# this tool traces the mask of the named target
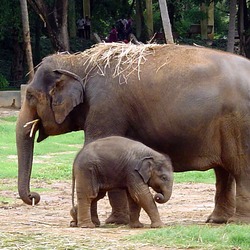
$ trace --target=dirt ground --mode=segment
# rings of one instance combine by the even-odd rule
[[[33,180],[31,184],[31,190],[37,189],[41,196],[41,200],[39,204],[33,207],[23,204],[18,195],[16,187],[16,180],[4,179],[0,179],[0,249],[133,249],[152,250],[156,248],[147,244],[131,243],[126,240],[126,236],[142,233],[149,229],[150,220],[143,210],[140,219],[146,226],[142,229],[131,229],[127,226],[108,226],[103,223],[110,213],[111,209],[107,197],[106,197],[98,203],[98,213],[102,224],[100,228],[90,229],[70,228],[69,223],[71,219],[69,212],[71,205],[71,181],[57,181],[47,182],[43,180]],[[215,189],[214,185],[204,184],[184,183],[186,184],[174,184],[172,198],[165,204],[157,204],[163,222],[168,226],[182,224],[203,224],[208,216],[213,210]],[[16,115],[19,111],[13,110],[0,109],[0,116]],[[167,249],[158,247],[156,249]]]

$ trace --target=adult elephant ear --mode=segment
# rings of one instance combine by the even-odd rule
[[[67,116],[73,109],[75,107],[81,103],[83,102],[84,92],[84,85],[82,79],[77,75],[73,73],[66,70],[58,69],[54,70],[54,72],[59,75],[59,79],[58,77],[54,84],[54,85],[50,91],[50,94],[52,98],[52,110],[53,110],[56,122],[59,124],[63,123],[63,122]]]

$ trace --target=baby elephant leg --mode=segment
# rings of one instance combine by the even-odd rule
[[[132,198],[128,192],[127,191],[128,202],[129,204],[130,220],[129,224],[131,228],[142,228],[144,226],[139,220],[139,219],[141,208]]]
[[[93,222],[88,219],[88,216],[84,215],[84,218],[86,219],[82,220],[79,216],[79,212],[78,205],[77,205],[73,208],[71,208],[70,212],[70,216],[71,214],[73,220],[70,223],[70,227],[79,227],[90,228],[94,228],[95,226],[95,224],[91,223]],[[89,213],[89,217],[90,219],[90,215]],[[90,210],[90,207],[89,208]],[[81,212],[81,209],[80,210]]]
[[[97,204],[98,200],[103,199],[101,198],[105,197],[106,193],[105,191],[103,192],[99,192],[98,196],[92,201],[91,206],[91,219],[92,221],[97,227],[100,226],[100,221],[98,217],[97,206]]]
[[[139,204],[139,206],[143,208],[150,218],[151,222],[151,227],[154,228],[159,228],[164,226],[164,223],[161,221],[159,213],[157,207],[155,203],[152,195],[147,185],[142,185],[139,189],[137,185],[137,190],[133,190],[132,186],[131,188],[130,186],[129,191],[134,200]]]
[[[91,219],[91,204],[93,200],[94,199],[88,198],[90,197],[81,198],[77,197],[78,204],[77,219],[77,225],[78,227],[87,228],[94,228],[95,226]]]

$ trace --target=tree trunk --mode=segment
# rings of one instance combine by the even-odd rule
[[[244,18],[245,18],[244,15],[245,11],[244,13],[244,2],[243,0],[239,0],[239,26],[238,30],[240,41],[240,54],[243,55],[245,50],[245,40],[244,29],[245,31]]]
[[[69,45],[68,26],[68,0],[63,0],[65,1],[56,1],[56,7],[54,13],[56,16],[55,15],[55,19],[57,22],[57,27],[59,32],[57,33],[58,35],[58,40],[62,40],[65,47],[65,50],[69,51]]]
[[[246,30],[245,34],[241,33],[239,28],[239,31],[240,39],[242,39],[242,41],[240,41],[241,52],[242,54],[243,50],[247,58],[250,58],[250,35],[248,31],[250,30],[250,19],[247,6],[247,1],[245,0],[240,0],[239,3],[240,6],[243,6],[238,8],[242,10],[242,15],[241,12],[238,16],[238,23],[243,22],[244,22],[241,26],[241,31],[244,27],[245,32]]]
[[[32,7],[39,16],[44,23],[44,24],[47,29],[49,38],[50,38],[52,45],[56,52],[57,51],[69,51],[68,28],[67,20],[68,6],[68,0],[60,1],[55,1],[55,5],[51,7],[51,6],[44,4],[46,3],[42,0],[28,0],[28,1]]]
[[[207,28],[208,24],[207,13],[207,7],[205,3],[202,3],[200,8],[202,13],[203,13],[203,16],[201,22],[200,20],[201,30],[201,39],[205,39],[209,38],[207,36]]]
[[[159,0],[159,3],[161,15],[163,27],[166,41],[166,43],[171,44],[175,43],[174,42],[173,39],[171,26],[169,17],[167,5],[166,0]]]
[[[83,0],[83,13],[84,17],[88,16],[90,18],[91,17],[90,8],[90,0]]]
[[[142,19],[141,17],[142,13],[140,0],[136,0],[136,37],[140,39],[142,31]]]
[[[227,51],[232,53],[234,52],[235,36],[235,26],[237,6],[237,0],[230,0],[230,17],[229,21],[228,38],[227,47]]]
[[[25,0],[20,0],[21,10],[22,19],[23,29],[23,33],[24,45],[26,53],[27,62],[29,71],[29,79],[31,80],[34,76],[34,69],[33,65],[32,52],[30,40],[30,34],[29,25],[28,14],[27,1]]]
[[[212,27],[212,31],[209,35],[208,33],[208,37],[211,41],[212,40],[214,39],[214,1],[210,1],[210,3],[208,7],[208,25],[211,25],[213,28]]]
[[[152,37],[154,32],[153,25],[153,15],[152,4],[152,0],[146,0],[146,20],[147,30],[148,38],[151,38]]]

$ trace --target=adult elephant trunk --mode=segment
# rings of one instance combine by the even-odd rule
[[[30,192],[30,179],[33,159],[34,139],[35,133],[37,129],[37,125],[33,125],[34,130],[32,134],[31,131],[32,125],[27,125],[27,123],[33,121],[37,118],[36,112],[33,110],[24,102],[17,121],[16,130],[16,140],[18,159],[18,190],[20,197],[25,203],[30,205],[37,204],[40,200],[40,195],[34,192]]]
[[[154,200],[158,203],[165,203],[170,199],[172,192],[172,188],[168,189],[166,189],[161,193],[156,193],[154,197]]]

